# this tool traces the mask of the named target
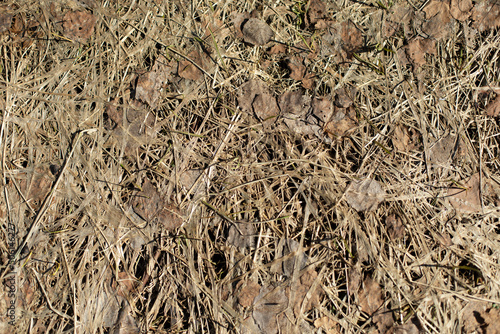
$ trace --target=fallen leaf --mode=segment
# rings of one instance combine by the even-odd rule
[[[287,117],[292,118],[300,119],[305,117],[309,110],[311,105],[311,97],[304,94],[300,91],[294,91],[292,92],[287,92],[280,96],[279,101],[279,107],[283,115]]]
[[[283,261],[275,264],[271,267],[271,272],[286,276],[287,277],[291,277],[293,274],[296,262],[299,266],[298,270],[302,270],[306,265],[308,260],[307,255],[302,252],[299,254],[297,253]],[[292,239],[280,239],[276,248],[275,258],[279,259],[299,250],[299,243]]]
[[[165,200],[160,195],[155,186],[146,178],[142,186],[142,190],[135,194],[131,201],[131,205],[135,213],[144,219],[145,221],[150,222],[155,219],[157,219],[164,229],[168,231],[174,230],[182,225],[183,220],[179,209],[172,205],[167,204]]]
[[[420,332],[418,328],[415,324],[411,323],[406,323],[408,324],[401,325],[397,325],[393,327],[392,332],[394,334],[419,334]]]
[[[156,60],[152,70],[143,74],[138,77],[135,87],[135,98],[148,104],[153,109],[157,109],[162,87],[167,81],[172,71],[172,66],[168,64],[166,58],[160,55]]]
[[[320,301],[322,293],[321,289],[318,285],[310,292],[313,283],[317,280],[318,274],[313,268],[310,268],[300,276],[299,283],[301,284],[294,286],[293,295],[290,287],[287,288],[287,294],[289,302],[293,307],[294,314],[297,319],[303,314],[309,312],[311,309],[316,308],[320,305]]]
[[[259,120],[263,122],[264,127],[268,127],[276,118],[279,114],[279,109],[275,98],[270,93],[265,83],[257,79],[252,79],[240,86],[237,97],[239,106],[243,111],[256,116]]]
[[[267,52],[268,54],[275,55],[282,54],[286,53],[286,49],[285,45],[281,44],[274,44]]]
[[[450,7],[450,12],[453,18],[454,18],[459,21],[464,21],[468,19],[472,13],[471,12],[471,11],[473,7],[472,0],[451,0]]]
[[[422,25],[422,31],[430,37],[434,38],[438,40],[444,39],[451,35],[452,31],[450,9],[448,3],[443,1],[436,0],[432,0],[422,9],[425,13],[425,20]]]
[[[64,35],[69,38],[82,43],[85,43],[89,37],[93,34],[96,20],[95,16],[88,12],[82,11],[70,11],[64,16],[63,21]]]
[[[321,55],[326,57],[334,55],[338,62],[344,62],[351,59],[354,53],[359,51],[363,44],[363,37],[360,30],[356,27],[354,23],[350,21],[346,21],[332,25],[328,32],[322,36],[322,42]]]
[[[476,173],[470,177],[470,178],[463,186],[464,189],[455,187],[455,188],[450,190],[447,197],[450,203],[458,212],[465,213],[478,213],[482,211],[481,198],[480,177],[479,173]]]
[[[390,215],[385,218],[386,229],[391,240],[397,240],[403,238],[405,234],[405,227],[402,223],[402,222],[401,218],[393,214]]]
[[[394,323],[392,315],[386,308],[384,305],[383,293],[379,284],[370,278],[368,277],[364,280],[362,289],[359,293],[359,303],[362,311],[372,317],[372,321],[377,327],[380,333],[386,333],[391,328]]]
[[[254,248],[255,244],[256,230],[254,224],[243,222],[238,222],[231,225],[228,234],[227,241],[230,245],[241,248]]]
[[[234,27],[235,29],[236,37],[242,39],[244,38],[242,31],[242,27],[243,23],[250,19],[250,13],[246,12],[242,13],[237,12],[233,12],[231,15],[231,19]]]
[[[486,114],[487,115],[491,117],[498,117],[496,116],[500,115],[500,94],[497,94],[497,97],[493,100],[489,102],[486,106],[485,112]]]
[[[370,179],[364,179],[366,180],[352,181],[350,184],[345,194],[345,198],[349,205],[359,212],[364,211],[372,211],[376,210],[379,204],[383,202],[386,194],[377,181]]]
[[[306,67],[304,66],[298,57],[294,56],[291,57],[290,57],[286,60],[286,64],[290,72],[290,77],[294,80],[300,81],[303,78],[307,71]]]
[[[279,287],[273,288],[264,285],[260,290],[259,295],[255,298],[252,315],[255,322],[261,332],[271,334],[278,333],[279,329],[279,325],[278,318],[283,316],[282,312],[288,307],[288,298],[283,289]]]
[[[236,293],[235,295],[237,299],[239,304],[243,307],[249,307],[253,305],[255,299],[259,294],[261,286],[252,280],[245,281],[239,281],[236,287]]]
[[[324,97],[320,96],[321,97],[315,97],[312,101],[311,105],[312,109],[312,117],[309,117],[308,120],[321,126],[328,122],[331,116],[334,109],[337,109],[333,105],[332,101],[328,97]]]
[[[324,20],[326,18],[328,14],[326,6],[321,0],[310,0],[308,3],[307,8],[308,8],[306,17],[306,21],[307,25],[311,26],[316,24],[320,21]]]
[[[438,166],[439,167],[444,167],[448,166],[452,159],[455,151],[457,140],[456,136],[450,134],[441,138],[432,145],[429,150],[429,155],[428,160],[430,164],[434,167]]]
[[[21,180],[20,185],[21,191],[23,191],[25,195],[26,200],[32,205],[32,208],[36,210],[40,208],[41,205],[50,191],[52,186],[52,183],[55,179],[51,172],[49,167],[45,166],[36,166],[34,169],[30,179],[26,180],[26,179]]]
[[[418,68],[426,63],[425,55],[428,54],[437,55],[436,45],[436,41],[433,39],[418,37],[410,41],[406,49],[406,53],[414,68]]]
[[[355,111],[352,106],[348,108],[342,108],[334,107],[334,111],[331,117],[324,127],[324,131],[328,134],[331,139],[337,139],[346,135],[350,130],[354,129],[357,125],[357,120]]]
[[[243,35],[245,42],[255,45],[262,45],[266,44],[274,37],[274,33],[270,27],[264,22],[258,19],[254,18],[250,18],[242,23],[241,27],[241,31]]]
[[[178,75],[182,78],[192,80],[197,80],[203,77],[203,72],[199,69],[204,67],[205,61],[203,56],[196,50],[192,50],[188,56],[189,60],[185,59],[178,62]]]
[[[322,316],[324,317],[318,318],[314,321],[314,326],[319,329],[320,328],[324,329],[326,333],[327,334],[333,334],[340,333],[339,328],[338,322],[332,319],[327,316]]]
[[[13,13],[9,13],[9,9],[11,9],[7,6],[2,6],[0,9],[0,33],[2,33],[6,31],[8,31],[11,26],[13,15]]]
[[[418,136],[414,130],[407,127],[403,125],[397,125],[394,130],[392,137],[392,141],[394,148],[401,152],[407,152],[412,150],[416,148],[416,143],[418,140]]]
[[[410,29],[410,23],[414,18],[414,12],[410,6],[405,2],[394,5],[394,6],[390,8],[386,19],[383,23],[383,29],[382,33],[384,37],[388,38],[394,35],[397,31],[403,27],[405,36],[409,35]]]
[[[334,102],[335,106],[336,106],[340,108],[347,108],[351,106],[353,104],[354,100],[354,96],[356,92],[355,88],[350,89],[346,88],[340,88],[335,91],[335,98]]]
[[[473,27],[479,30],[480,32],[500,26],[500,4],[495,0],[480,0],[476,2],[472,10]]]
[[[106,108],[106,113],[110,121],[105,127],[112,132],[112,136],[115,141],[122,144],[126,155],[131,154],[134,150],[156,134],[157,130],[155,126],[156,118],[152,113],[145,109],[144,105],[140,102],[130,98],[130,91],[126,91],[122,98],[114,98]]]

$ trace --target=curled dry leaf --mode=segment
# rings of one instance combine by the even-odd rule
[[[73,12],[68,12],[64,17],[63,21],[64,35],[69,38],[83,43],[93,34],[96,21],[95,16],[88,12],[84,11],[77,11]]]
[[[279,114],[279,109],[275,98],[272,96],[264,82],[257,79],[252,79],[240,86],[237,99],[240,107],[243,111],[256,116],[259,120],[263,122],[265,126],[269,126],[276,118]]]
[[[273,55],[277,55],[286,53],[286,49],[285,45],[281,44],[274,44],[267,52],[267,53]]]
[[[477,174],[472,175],[468,181],[464,184],[463,188],[456,189],[458,188],[453,189],[448,192],[448,199],[450,203],[458,212],[463,213],[478,213],[482,211],[481,198],[480,176],[478,172]]]
[[[258,19],[254,18],[250,18],[242,23],[241,27],[241,31],[245,42],[255,45],[262,45],[266,44],[274,37],[274,33],[270,27],[264,22]]]
[[[143,74],[138,77],[135,89],[135,98],[148,104],[152,109],[156,109],[163,85],[167,82],[172,70],[172,65],[168,65],[165,57],[161,56],[156,59],[155,63],[151,71]]]
[[[320,97],[322,96],[313,98],[311,105],[312,107],[311,123],[312,122],[322,126],[329,120],[332,115],[334,108],[332,101],[327,97]]]
[[[131,204],[134,212],[145,220],[149,222],[157,218],[163,228],[168,231],[174,230],[182,225],[183,220],[179,209],[172,205],[167,204],[165,200],[161,196],[154,185],[153,185],[147,178],[142,186],[142,190],[135,195],[131,201]]]
[[[452,26],[450,10],[448,3],[443,1],[436,0],[432,0],[424,7],[423,11],[425,12],[425,20],[422,25],[422,31],[430,37],[434,38],[438,40],[444,39],[451,35],[452,31]]]
[[[238,222],[231,226],[228,233],[227,241],[230,245],[241,248],[254,248],[255,244],[256,230],[254,224],[245,222]]]
[[[482,0],[477,2],[474,6],[472,10],[473,27],[479,30],[480,32],[500,26],[500,4],[495,0]]]
[[[314,85],[314,74],[308,72],[306,68],[300,58],[296,56],[292,56],[294,57],[290,57],[286,60],[286,64],[290,71],[290,78],[295,79],[293,80],[301,81],[303,87],[307,89],[312,89]]]
[[[426,63],[425,55],[428,54],[437,55],[436,45],[436,41],[433,39],[418,37],[410,41],[406,49],[406,53],[408,58],[411,62],[415,70]]]
[[[349,205],[359,212],[364,211],[372,211],[376,210],[379,204],[384,201],[386,193],[385,192],[377,181],[370,179],[366,179],[364,180],[356,181],[352,181],[347,190],[345,194],[345,198]]]
[[[311,104],[311,97],[304,94],[300,91],[295,91],[291,92],[287,92],[279,97],[279,106],[283,115],[292,118],[298,118],[296,119],[304,118],[308,112]]]

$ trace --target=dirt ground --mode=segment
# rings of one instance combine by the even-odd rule
[[[4,1],[0,6],[0,135],[2,190],[0,198],[1,246],[0,333],[500,333],[500,56],[500,4],[498,0],[310,1],[61,0],[49,1]]]

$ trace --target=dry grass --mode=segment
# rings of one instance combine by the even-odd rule
[[[256,5],[243,1],[96,1],[92,11],[97,23],[89,40],[79,44],[64,35],[62,20],[68,10],[87,10],[83,4],[93,5],[93,1],[56,1],[53,9],[42,1],[13,1],[11,10],[25,25],[23,32],[6,32],[1,36],[0,69],[2,177],[1,216],[2,281],[10,277],[8,223],[17,226],[16,244],[26,243],[16,264],[16,332],[23,333],[181,333],[233,333],[257,331],[244,325],[252,315],[254,291],[241,292],[241,286],[287,287],[300,291],[303,271],[315,272],[313,285],[307,285],[308,297],[320,298],[312,309],[298,301],[303,313],[295,314],[291,294],[286,310],[275,313],[291,318],[291,327],[280,331],[304,333],[315,330],[315,320],[326,317],[336,321],[328,333],[397,332],[404,323],[427,333],[487,332],[500,322],[488,319],[474,328],[467,315],[500,305],[499,173],[499,120],[485,115],[483,109],[494,96],[481,93],[500,88],[499,35],[496,28],[466,38],[471,22],[455,23],[452,37],[436,42],[436,55],[427,55],[427,63],[416,70],[402,64],[398,52],[367,51],[341,65],[336,57],[319,53],[306,62],[307,70],[316,74],[316,85],[307,95],[333,97],[337,88],[356,87],[354,105],[358,124],[342,138],[332,139],[298,135],[286,127],[279,117],[270,127],[238,108],[238,88],[249,79],[260,78],[275,96],[300,88],[300,82],[290,78],[283,57],[266,52],[275,42],[263,47],[242,43],[230,21],[232,13],[255,10]],[[154,110],[139,103],[129,108],[137,76],[151,69],[161,54],[174,68],[204,49],[211,52],[197,81],[171,75]],[[301,58],[321,47],[321,32],[297,26],[297,18],[304,19],[305,2],[263,2],[259,13],[275,32],[274,40],[300,49]],[[363,33],[365,44],[381,43],[395,51],[407,43],[402,33],[384,39],[375,30],[385,12],[376,3],[344,2],[329,5],[329,16],[340,22],[350,19]],[[350,182],[368,177],[377,180],[388,195],[374,212],[356,212],[344,199]],[[473,213],[458,212],[445,195],[448,188],[463,184],[474,173],[481,173],[481,209]],[[114,104],[120,112],[137,108],[154,116],[152,132],[136,132],[128,122],[119,132],[111,125],[110,111]],[[137,196],[154,197],[143,190],[146,179],[157,188],[163,213],[145,221],[132,206]],[[456,137],[461,149],[450,162],[430,166],[435,141],[450,134]],[[370,278],[381,287],[383,305],[376,305],[396,323],[389,329],[382,329],[376,311],[365,305],[373,291],[366,291]],[[417,135],[407,151],[397,149],[396,125],[405,126]],[[237,239],[251,247],[237,247],[227,239],[237,226],[257,237]],[[290,254],[278,251],[289,238],[297,242]],[[299,253],[306,253],[307,268],[293,267]],[[399,232],[387,227],[391,214],[399,220]],[[0,306],[6,309],[10,300],[3,284]],[[286,275],[280,265],[292,259],[292,270]],[[6,313],[2,312],[2,332],[9,332]],[[134,125],[147,127],[143,117]],[[174,225],[180,213],[183,227]],[[251,298],[248,306],[241,300]]]

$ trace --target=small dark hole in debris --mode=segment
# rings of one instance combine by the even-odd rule
[[[60,169],[60,166],[55,164],[51,164],[49,168],[51,173],[52,173],[55,177],[56,173],[57,175]]]

